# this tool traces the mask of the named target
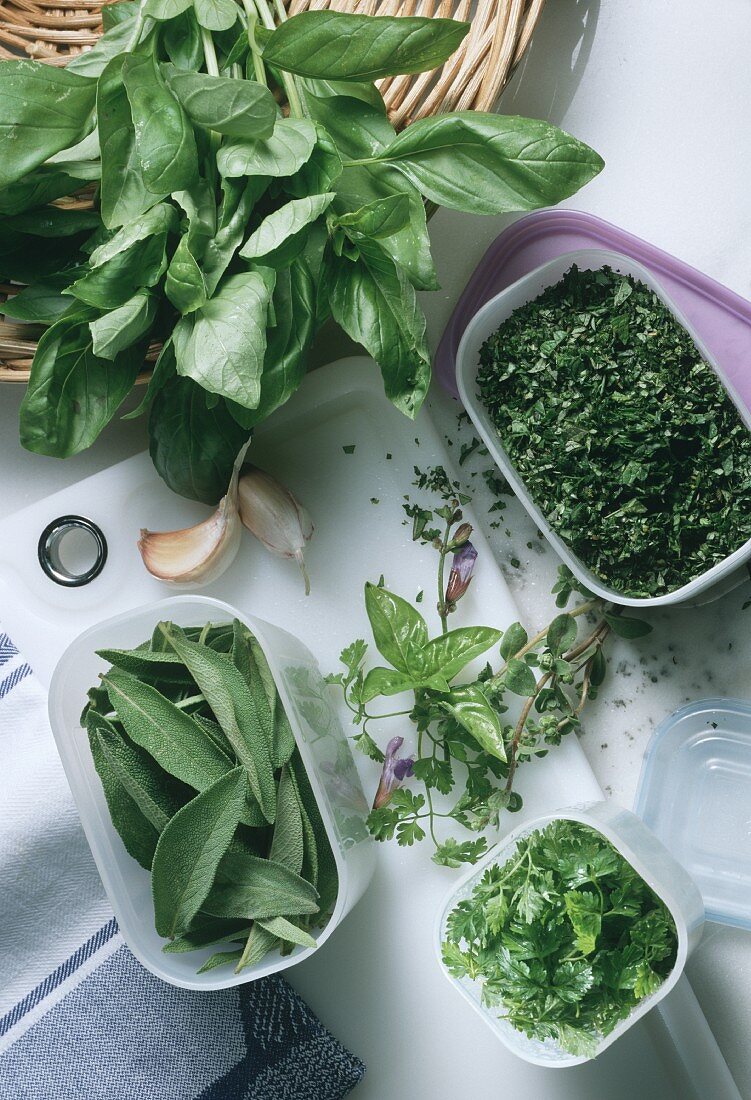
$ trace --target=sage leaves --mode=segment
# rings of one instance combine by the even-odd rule
[[[265,655],[251,632],[237,619],[234,623],[184,628],[168,623],[158,624],[150,640],[132,650],[104,650],[99,654],[113,665],[91,691],[82,719],[113,823],[131,856],[150,871],[156,929],[169,952],[199,950],[220,942],[241,946],[208,957],[201,970],[233,962],[239,971],[256,964],[271,950],[316,947],[311,932],[327,923],[338,897],[338,873],[330,842]]]

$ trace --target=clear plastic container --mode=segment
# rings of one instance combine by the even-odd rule
[[[265,653],[312,786],[336,860],[340,887],[333,915],[325,927],[312,933],[320,947],[332,934],[369,885],[375,865],[375,847],[365,824],[369,810],[348,742],[313,655],[298,639],[278,628],[213,598],[183,594],[102,622],[84,632],[66,649],[53,674],[49,697],[50,719],[55,739],[92,853],[124,938],[134,955],[153,973],[171,984],[194,989],[221,989],[254,980],[290,967],[308,957],[316,949],[297,946],[286,958],[274,952],[238,976],[228,967],[196,974],[203,962],[221,947],[177,954],[162,952],[165,941],[155,931],[150,873],[129,856],[113,824],[80,719],[88,690],[108,666],[94,652],[102,648],[132,648],[148,638],[159,621],[168,620],[184,626],[226,622],[238,617],[253,632]]]
[[[660,987],[636,1006],[627,1019],[622,1021],[599,1043],[594,1058],[606,1049],[665,997],[678,982],[688,957],[699,942],[704,922],[704,911],[701,897],[695,883],[651,831],[632,813],[611,802],[597,801],[568,808],[534,818],[510,833],[496,845],[449,892],[439,912],[435,928],[436,948],[440,965],[449,981],[472,1006],[505,1046],[526,1061],[550,1068],[563,1068],[583,1063],[592,1059],[567,1053],[551,1040],[530,1039],[500,1016],[501,1008],[482,1005],[480,983],[467,978],[457,979],[448,972],[442,960],[441,945],[445,938],[448,916],[457,904],[470,896],[485,871],[490,865],[506,863],[512,856],[520,839],[556,820],[574,820],[588,825],[603,835],[634,868],[666,905],[674,919],[678,937],[677,957],[673,970]]]
[[[509,460],[490,417],[479,399],[476,384],[481,346],[517,308],[535,299],[547,288],[558,283],[574,263],[582,270],[597,270],[605,266],[643,282],[657,295],[691,337],[701,355],[713,370],[736,407],[743,422],[751,431],[751,416],[692,326],[649,271],[632,258],[608,250],[586,249],[566,253],[530,272],[488,301],[475,315],[465,329],[456,357],[456,378],[461,401],[491,455],[526,510],[572,572],[593,593],[615,604],[645,608],[693,602],[710,588],[724,581],[733,588],[739,579],[730,575],[751,557],[751,538],[719,563],[681,587],[662,595],[646,598],[626,597],[594,575],[550,526],[545,516],[527,491],[525,484]]]
[[[674,712],[656,729],[645,754],[634,811],[649,826],[693,878],[703,896],[707,919],[751,930],[751,846],[749,842],[749,785],[751,781],[751,706],[746,702],[729,699],[710,699],[688,705]]]

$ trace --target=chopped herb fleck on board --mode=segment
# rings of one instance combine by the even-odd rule
[[[682,326],[647,285],[611,270],[581,271],[574,265],[560,282],[512,314],[480,349],[479,391],[508,456],[549,523],[577,557],[606,583],[627,597],[648,597],[673,591],[718,563],[751,537],[751,436],[729,396]]]

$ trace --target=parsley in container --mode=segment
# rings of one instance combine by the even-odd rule
[[[467,411],[495,461],[524,506],[575,575],[590,591],[616,604],[654,607],[692,600],[733,574],[751,555],[751,420],[705,347],[649,271],[634,260],[610,251],[582,250],[556,258],[511,285],[481,308],[466,329],[457,354],[458,389]]]
[[[265,976],[301,962],[331,935],[366,889],[374,869],[375,851],[365,823],[369,810],[347,741],[311,652],[297,639],[277,627],[208,597],[185,595],[143,607],[98,624],[76,639],[61,658],[52,680],[49,703],[53,733],[95,861],[127,945],[147,968],[170,984],[195,989],[220,989]]]
[[[696,884],[637,816],[603,800],[541,816],[518,828],[492,849],[448,895],[439,913],[435,943],[445,975],[507,1047],[526,1061],[554,1069],[584,1063],[600,1054],[669,993],[676,984],[702,932],[705,911]]]

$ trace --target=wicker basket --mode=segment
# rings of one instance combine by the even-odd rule
[[[284,0],[291,15],[310,8],[343,10],[367,14],[442,17],[471,20],[471,29],[455,54],[439,69],[429,73],[385,79],[380,85],[392,122],[398,130],[418,119],[442,112],[461,110],[492,110],[528,45],[543,8],[544,0]],[[69,59],[93,45],[102,32],[101,5],[90,0],[0,0],[0,58],[17,58],[20,54],[55,65],[65,65]],[[40,331],[39,327],[0,320],[0,381],[26,383]],[[19,288],[0,285],[0,302]]]

